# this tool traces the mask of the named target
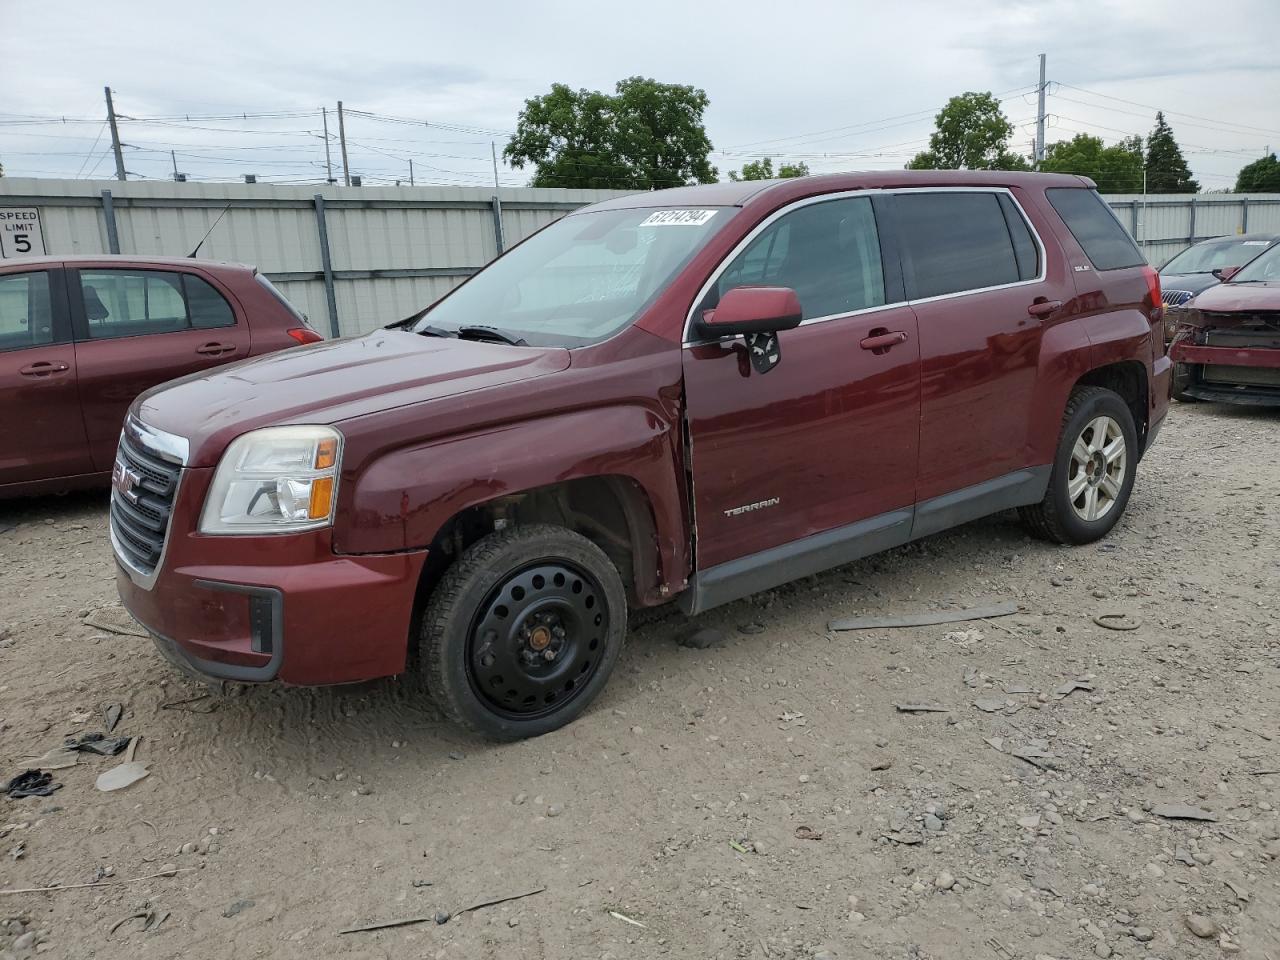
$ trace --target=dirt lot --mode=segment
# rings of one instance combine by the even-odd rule
[[[604,697],[576,725],[538,740],[501,748],[472,740],[440,720],[415,681],[390,681],[355,690],[244,689],[216,699],[168,671],[146,640],[86,624],[119,625],[102,495],[0,505],[0,775],[8,777],[67,737],[102,729],[101,704],[125,705],[117,734],[139,735],[151,776],[118,794],[94,790],[96,775],[122,760],[86,755],[53,775],[65,786],[49,798],[0,799],[0,956],[113,957],[892,958],[1242,957],[1280,959],[1280,416],[1210,405],[1176,407],[1154,453],[1143,463],[1127,517],[1105,544],[1070,551],[1027,540],[1013,516],[1000,516],[705,615],[698,623],[724,631],[722,646],[689,650],[674,641],[688,627],[676,616],[651,617],[637,629]],[[832,634],[831,616],[897,612],[1015,599],[1018,615],[972,624]],[[338,932],[372,922],[437,915],[453,918],[372,932]],[[1162,818],[1162,803],[1192,804],[1214,821]],[[1129,633],[1103,629],[1092,618],[1116,611],[1141,623]],[[461,914],[464,907],[541,888],[538,895]],[[94,883],[94,888],[13,894],[6,889]],[[907,702],[941,704],[948,713],[899,713]]]

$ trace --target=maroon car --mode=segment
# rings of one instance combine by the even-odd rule
[[[1103,537],[1123,514],[1140,460],[1167,412],[1169,389],[1158,278],[1089,181],[1073,176],[986,172],[898,171],[699,186],[616,198],[572,213],[517,246],[419,316],[366,336],[309,347],[146,393],[133,406],[119,450],[110,526],[122,600],[174,664],[205,677],[315,685],[381,677],[419,663],[434,697],[450,716],[495,739],[538,735],[572,721],[600,691],[621,652],[629,610],[677,600],[690,615],[1006,508],[1018,508],[1035,534],[1073,545]]]
[[[107,484],[125,414],[135,397],[159,383],[233,361],[323,339],[265,278],[249,266],[198,260],[101,256],[7,260],[0,265],[0,484],[0,497]]]
[[[1173,380],[1174,397],[1182,401],[1207,400],[1259,406],[1280,406],[1280,245],[1272,247],[1222,283],[1199,294],[1180,315],[1170,355],[1175,364]]]

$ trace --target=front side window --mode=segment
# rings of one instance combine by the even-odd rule
[[[53,343],[54,338],[53,321],[50,298],[49,273],[41,271],[27,273],[0,275],[0,352]]]
[[[234,313],[224,297],[208,283],[196,276],[166,271],[82,270],[78,273],[90,339],[106,339],[230,326],[235,324]]]
[[[565,217],[521,243],[431,308],[414,327],[416,331],[455,333],[462,327],[480,326],[493,327],[536,346],[582,346],[607,339],[631,323],[688,262],[694,253],[730,219],[732,211],[725,209],[638,209],[594,211]]]
[[[1110,208],[1094,190],[1083,188],[1050,188],[1045,191],[1049,201],[1077,241],[1096,270],[1107,270],[1144,265],[1147,261]]]
[[[1035,276],[1038,266],[1026,245],[1031,241],[1029,234],[1019,241],[1022,253],[1018,252],[998,194],[989,192],[920,191],[895,195],[894,202],[903,245],[915,280],[908,295],[914,300],[1008,284]]]
[[[725,292],[739,286],[777,286],[793,288],[799,298],[805,320],[845,314],[885,304],[884,277],[876,223],[869,197],[852,197],[807,204],[779,218],[755,237],[721,274],[715,286],[701,304],[702,309],[713,308]]]

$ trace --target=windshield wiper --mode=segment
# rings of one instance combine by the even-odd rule
[[[429,326],[423,326],[413,331],[419,335],[446,338],[457,338],[457,333],[439,327]]]
[[[493,326],[481,325],[464,325],[457,329],[457,337],[461,339],[470,339],[482,341],[499,342],[515,346],[528,346],[528,341]]]

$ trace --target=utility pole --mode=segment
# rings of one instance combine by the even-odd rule
[[[173,169],[173,176],[176,183],[179,179],[179,172],[176,163],[176,152],[171,149],[171,158]]]
[[[116,169],[116,178],[124,182],[127,178],[122,153],[122,147],[119,135],[116,116],[114,109],[111,90],[108,84],[104,89],[106,102],[108,122],[110,129]]]
[[[329,136],[327,122],[327,108],[322,106],[322,121],[326,160],[326,182],[330,184],[335,183],[332,171],[332,167]]]
[[[408,162],[409,166],[409,179],[411,187],[415,186],[414,177],[414,161],[410,158]]]
[[[1040,53],[1039,58],[1038,104],[1035,161],[1037,169],[1044,159],[1045,153],[1045,128],[1046,114],[1045,110],[1046,88],[1046,54]]]
[[[344,182],[347,187],[351,186],[351,181],[348,160],[347,144],[345,135],[345,131],[343,105],[342,101],[338,101],[337,106],[340,146],[344,177]]]
[[[496,159],[496,144],[491,140],[491,154],[493,161],[493,168],[495,188],[496,189],[500,187],[499,181],[497,160]]]

